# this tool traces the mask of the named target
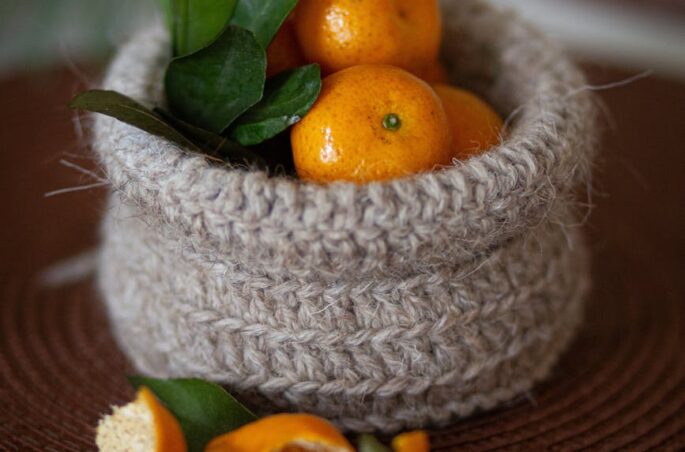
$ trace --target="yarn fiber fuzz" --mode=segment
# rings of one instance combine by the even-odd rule
[[[517,18],[480,0],[444,1],[444,59],[457,82],[483,94],[512,119],[505,142],[489,152],[448,169],[384,183],[317,185],[246,169],[221,167],[163,140],[101,115],[94,122],[94,147],[113,187],[104,225],[99,281],[118,343],[140,372],[159,377],[198,377],[218,381],[264,410],[291,409],[320,414],[346,429],[393,431],[439,424],[510,400],[547,376],[579,324],[589,281],[585,248],[577,227],[572,192],[587,180],[595,143],[596,111],[582,75],[556,46]],[[103,85],[151,105],[163,102],[162,80],[168,45],[160,26],[140,34],[118,52]]]

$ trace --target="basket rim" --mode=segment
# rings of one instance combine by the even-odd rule
[[[114,188],[148,211],[163,215],[166,223],[179,225],[186,233],[191,232],[223,242],[236,237],[226,231],[237,226],[246,230],[277,231],[282,234],[306,231],[320,236],[343,231],[359,243],[370,235],[381,238],[403,227],[421,231],[419,241],[431,241],[431,236],[446,231],[460,231],[460,238],[466,240],[487,235],[480,245],[486,248],[536,222],[551,208],[556,196],[572,187],[591,150],[593,138],[593,118],[579,118],[592,111],[590,94],[578,89],[585,83],[582,74],[554,45],[549,45],[536,30],[522,21],[479,0],[466,0],[446,9],[477,10],[477,14],[508,17],[502,33],[491,37],[501,59],[514,45],[531,61],[538,61],[544,68],[527,81],[536,101],[521,103],[518,113],[522,119],[511,128],[505,140],[490,151],[449,168],[388,181],[360,185],[344,182],[321,185],[285,177],[269,177],[264,171],[220,167],[173,144],[110,118],[97,116],[95,120],[95,147]],[[115,89],[143,102],[158,99],[160,62],[164,62],[166,38],[161,26],[157,25],[137,35],[121,49],[109,69],[104,82],[105,89]],[[528,39],[539,43],[527,47],[520,45]],[[506,41],[514,36],[518,44],[508,45]]]

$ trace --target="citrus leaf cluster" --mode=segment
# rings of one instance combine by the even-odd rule
[[[266,50],[276,34],[296,5],[297,0],[160,0],[171,38],[171,58],[164,77],[167,111],[157,107],[149,109],[121,94],[110,91],[92,90],[77,95],[70,104],[72,108],[105,114],[180,145],[189,150],[196,151],[233,163],[263,166],[267,163],[255,152],[245,147],[258,145],[272,139],[300,120],[314,104],[321,90],[321,73],[318,65],[309,65],[286,71],[266,80],[267,59]]]

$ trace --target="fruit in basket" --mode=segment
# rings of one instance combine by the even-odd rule
[[[421,70],[418,76],[425,81],[430,84],[447,84],[449,79],[447,71],[443,64],[439,60],[435,60]]]
[[[390,179],[430,170],[452,163],[451,138],[446,114],[437,95],[427,83],[399,68],[383,65],[361,65],[349,68],[329,76],[323,82],[321,94],[309,113],[292,129],[291,138],[295,168],[302,179],[318,182],[342,180],[360,183]]]
[[[291,169],[290,153],[279,148],[276,153],[259,153],[274,147],[293,123],[290,138],[295,169],[300,178],[316,182],[347,181],[359,183],[392,179],[449,165],[454,158],[465,159],[498,143],[502,130],[502,120],[492,108],[471,93],[447,86],[448,74],[437,57],[441,35],[441,18],[437,0],[289,0],[280,2],[241,2],[235,10],[202,10],[203,21],[182,13],[178,8],[168,9],[173,43],[182,42],[192,30],[206,32],[203,27],[215,28],[217,13],[229,22],[209,45],[199,40],[183,53],[175,46],[175,57],[168,65],[164,79],[168,111],[156,107],[152,110],[114,91],[93,90],[80,94],[70,103],[70,107],[106,114],[196,152],[207,154],[210,159],[260,168]],[[317,64],[330,74],[321,92],[321,72]]]
[[[463,160],[480,153],[499,143],[503,132],[503,122],[500,116],[491,106],[474,94],[468,91],[443,84],[433,85],[436,94],[441,98],[451,131],[452,139],[452,146],[455,158]]]
[[[97,426],[96,441],[99,450],[114,452],[118,451],[139,450],[165,452],[183,452],[187,450],[185,439],[179,423],[176,419],[162,404],[148,388],[143,387],[137,391],[136,400],[124,406],[115,408],[112,414],[104,417]]]
[[[267,77],[270,77],[286,70],[305,65],[305,61],[296,38],[294,28],[293,21],[289,18],[283,24],[267,49]]]
[[[437,59],[441,37],[441,17],[437,0],[301,0],[295,10],[295,29],[305,57],[308,61],[320,64],[325,75],[356,65],[367,64],[387,64],[397,66],[417,74]]]

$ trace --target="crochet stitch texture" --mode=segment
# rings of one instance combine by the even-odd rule
[[[596,142],[596,109],[581,73],[554,44],[508,12],[499,11],[480,0],[462,0],[443,3],[445,30],[443,57],[458,83],[482,93],[502,111],[513,115],[506,141],[489,152],[448,169],[383,183],[316,185],[252,170],[216,166],[168,142],[104,116],[95,117],[94,147],[113,187],[103,229],[104,244],[100,265],[100,286],[119,344],[140,372],[161,377],[200,377],[220,382],[266,409],[295,409],[325,416],[345,429],[390,431],[439,424],[510,400],[546,376],[578,327],[589,282],[585,248],[577,228],[572,191],[587,180]],[[168,45],[160,27],[139,34],[119,51],[103,84],[149,105],[163,103],[162,80]]]

